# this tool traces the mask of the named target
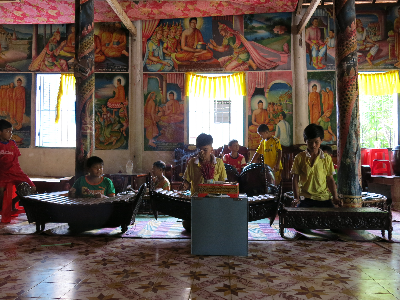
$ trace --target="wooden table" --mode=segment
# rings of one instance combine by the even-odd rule
[[[394,175],[390,176],[380,175],[372,175],[368,182],[369,187],[369,191],[381,194],[386,195],[388,199],[391,199],[392,203],[392,209],[396,211],[400,211],[400,176],[396,176]]]

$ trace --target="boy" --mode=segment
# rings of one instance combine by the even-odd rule
[[[93,156],[88,159],[86,164],[88,169],[89,175],[78,178],[75,182],[73,186],[69,191],[69,197],[73,198],[78,197],[89,197],[100,198],[111,197],[115,196],[115,190],[114,186],[112,182],[109,178],[103,177],[103,168],[104,164],[102,159],[96,156]]]
[[[190,186],[192,195],[198,191],[198,185],[205,182],[206,180],[211,179],[215,181],[225,181],[227,177],[223,161],[219,158],[217,158],[212,154],[213,150],[212,143],[213,145],[213,136],[203,133],[197,137],[196,142],[196,147],[200,150],[197,157],[191,158],[188,162],[184,175],[184,181],[182,186],[184,190],[187,190]]]
[[[283,169],[281,161],[282,153],[282,148],[279,139],[272,135],[267,125],[261,124],[258,128],[258,134],[261,136],[262,140],[253,157],[250,163],[254,163],[258,162],[261,154],[264,156],[264,163],[268,165],[269,167],[273,169],[275,178],[275,184],[279,186],[281,179],[281,170]]]
[[[23,182],[27,182],[31,188],[32,193],[36,192],[36,187],[26,174],[22,170],[19,163],[18,158],[21,154],[19,150],[15,141],[11,139],[13,128],[11,123],[3,119],[0,119],[0,187],[0,209],[2,209],[2,205],[4,194],[5,189],[7,184],[10,183],[14,184],[16,186]],[[19,199],[15,198],[12,204],[13,210],[16,210],[15,205],[18,200]]]
[[[165,177],[163,173],[164,173],[166,167],[164,162],[159,160],[154,163],[152,169],[152,173],[155,179],[155,189],[161,188],[161,189],[170,191],[170,184],[169,180]]]
[[[228,149],[231,151],[230,154],[224,154],[223,158],[223,162],[227,164],[229,164],[233,166],[237,169],[238,173],[241,173],[242,169],[246,165],[245,158],[243,155],[238,153],[239,147],[238,141],[234,139],[230,141],[228,145]]]
[[[297,207],[334,207],[334,204],[342,205],[338,197],[336,186],[333,176],[334,172],[334,168],[331,156],[323,152],[320,148],[321,143],[324,137],[324,131],[321,126],[314,124],[309,124],[304,131],[304,140],[307,145],[307,150],[296,155],[291,172],[293,175],[292,184],[294,195],[294,201],[298,203]],[[333,201],[330,200],[330,192],[333,197]]]

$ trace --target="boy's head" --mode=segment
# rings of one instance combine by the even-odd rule
[[[7,141],[11,139],[12,135],[13,128],[11,123],[4,119],[0,119],[0,140],[3,141],[7,140]]]
[[[260,124],[257,130],[258,134],[264,139],[268,139],[272,137],[272,136],[267,125],[265,124]]]
[[[160,160],[153,163],[152,171],[152,174],[156,176],[162,176],[164,171],[165,171],[166,166],[164,162]]]
[[[202,133],[197,137],[196,142],[196,146],[200,151],[200,155],[208,157],[212,152],[213,150],[212,143],[213,145],[213,137],[210,135],[203,133]]]
[[[239,144],[237,140],[234,139],[232,140],[228,143],[228,149],[233,152],[238,152],[239,148]]]
[[[324,131],[322,126],[314,124],[309,124],[304,130],[303,137],[304,135],[304,140],[307,145],[308,151],[317,151],[320,147],[322,140],[323,142],[324,136]]]
[[[328,145],[323,145],[320,147],[323,152],[329,154],[331,157],[333,153],[333,152],[332,148]]]
[[[103,174],[103,168],[104,164],[103,160],[99,157],[95,156],[91,156],[93,157],[88,158],[86,165],[89,173],[91,176],[101,177]]]

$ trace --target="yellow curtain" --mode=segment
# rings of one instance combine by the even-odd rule
[[[61,101],[62,97],[66,95],[73,94],[75,95],[75,78],[73,74],[62,74],[60,79],[60,83],[59,88],[57,99],[57,112],[55,121],[56,125],[59,121],[60,117],[61,105]]]
[[[186,96],[198,97],[202,97],[210,99],[227,99],[230,95],[240,95],[242,96],[246,95],[245,73],[235,73],[230,75],[224,76],[208,76],[200,75],[192,73],[187,73],[186,76],[185,90]]]
[[[391,95],[395,93],[400,93],[400,78],[399,71],[389,71],[391,72],[377,73],[358,73],[358,77],[359,95]]]

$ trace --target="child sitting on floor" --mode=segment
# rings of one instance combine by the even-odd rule
[[[334,168],[331,156],[323,152],[320,148],[321,143],[324,137],[324,132],[323,127],[315,124],[310,124],[305,128],[303,136],[307,146],[307,150],[296,155],[291,172],[293,175],[292,184],[294,195],[294,201],[298,207],[334,207],[334,204],[342,205],[338,197],[336,186],[333,176],[334,172]],[[330,193],[332,194],[334,200],[330,200]]]
[[[103,171],[104,163],[102,159],[96,156],[91,156],[93,157],[88,158],[86,165],[89,173],[89,175],[78,178],[75,182],[73,186],[69,191],[69,197],[73,198],[78,197],[85,197],[100,198],[111,197],[115,196],[115,190],[114,186],[112,182],[109,178],[103,177]]]
[[[223,162],[227,164],[234,166],[237,170],[240,174],[243,168],[246,164],[245,157],[241,154],[238,153],[239,147],[238,141],[234,139],[230,141],[228,145],[228,149],[231,151],[230,154],[224,154],[223,158]]]
[[[16,186],[23,182],[28,183],[31,188],[32,193],[36,193],[36,187],[26,174],[22,170],[19,163],[18,158],[21,154],[15,141],[11,140],[13,129],[12,124],[6,120],[0,118],[0,211],[2,208],[4,194],[7,184],[11,183]],[[13,210],[16,210],[15,205],[19,198],[15,198],[12,202],[12,206]]]
[[[261,137],[263,139],[260,144],[255,153],[251,161],[253,163],[257,163],[259,160],[261,154],[264,158],[264,164],[267,164],[274,172],[275,180],[275,184],[279,186],[281,179],[281,170],[283,169],[281,161],[282,153],[282,149],[281,144],[279,139],[272,135],[267,125],[262,124],[257,128],[258,133]]]
[[[170,191],[170,183],[168,179],[164,176],[164,172],[166,167],[164,162],[159,160],[154,163],[152,169],[152,173],[154,177],[155,181],[155,189],[161,188],[161,189]]]
[[[191,158],[188,162],[184,175],[184,181],[182,186],[184,190],[191,188],[191,194],[197,193],[199,184],[204,183],[208,180],[219,181],[225,181],[227,177],[223,161],[219,158],[217,158],[212,154],[213,150],[212,143],[213,145],[213,136],[203,133],[197,137],[196,142],[196,147],[200,150],[197,157]]]

